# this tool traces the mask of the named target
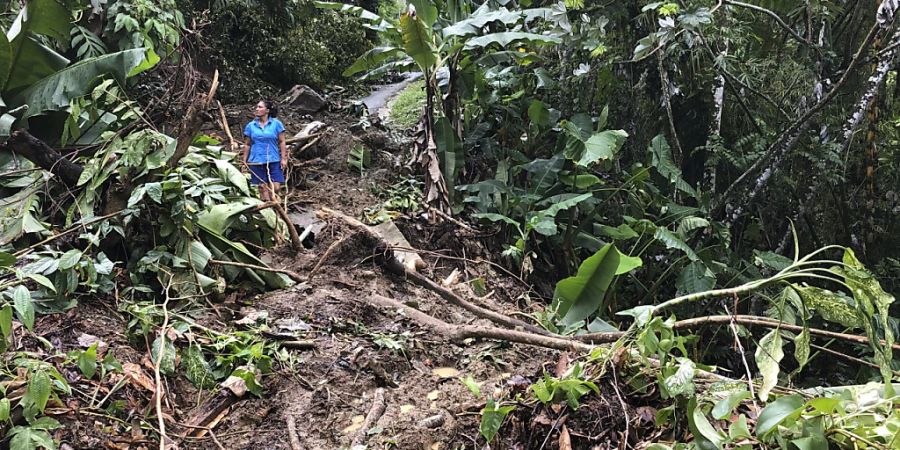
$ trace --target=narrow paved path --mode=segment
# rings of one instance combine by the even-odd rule
[[[405,88],[409,84],[422,76],[422,72],[414,72],[405,74],[405,78],[399,82],[386,85],[378,86],[367,96],[361,100],[366,106],[369,114],[378,114],[379,110],[386,106],[389,100]]]

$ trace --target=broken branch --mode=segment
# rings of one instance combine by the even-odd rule
[[[6,142],[5,146],[42,168],[58,176],[68,187],[75,187],[83,171],[83,167],[65,158],[57,151],[25,130],[15,130]]]
[[[450,290],[441,286],[425,276],[410,270],[396,260],[392,246],[369,227],[356,219],[329,208],[322,208],[320,213],[338,219],[360,233],[372,242],[373,247],[387,255],[382,265],[389,271],[402,276],[406,279],[437,294],[443,299],[472,313],[481,318],[486,319],[509,328],[520,328],[534,334],[545,335],[551,334],[544,329],[476,305],[464,299]]]
[[[295,272],[284,269],[278,269],[269,267],[250,264],[231,261],[218,260],[210,258],[209,263],[223,265],[227,265],[249,269],[266,271],[276,273],[280,273],[286,275],[294,281],[299,283],[305,281],[305,279]]]

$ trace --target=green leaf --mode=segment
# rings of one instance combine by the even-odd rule
[[[794,339],[794,344],[795,348],[794,355],[799,367],[796,369],[798,372],[804,368],[809,359],[810,351],[810,343],[811,339],[809,327],[804,325],[804,327],[800,334]]]
[[[482,418],[480,426],[480,432],[489,444],[490,443],[499,430],[503,422],[508,414],[516,408],[513,406],[507,406],[491,405],[492,407],[485,407],[482,411]]]
[[[554,301],[558,303],[557,313],[566,324],[572,324],[585,319],[602,307],[606,292],[619,266],[619,253],[612,244],[607,244],[590,257],[583,261],[578,270],[576,276],[569,277],[557,283],[554,294]]]
[[[601,160],[609,160],[613,158],[615,154],[623,145],[628,135],[624,130],[607,130],[593,135],[584,142],[585,149],[577,164],[583,167],[588,167]]]
[[[440,166],[448,191],[451,193],[455,192],[454,186],[458,177],[459,171],[465,167],[464,153],[462,143],[458,138],[456,132],[453,127],[448,118],[442,117],[435,122],[434,129],[434,136]]]
[[[481,392],[479,384],[469,375],[465,378],[460,378],[461,381],[469,390],[475,397],[481,397]]]
[[[626,224],[622,224],[614,228],[610,226],[606,225],[600,225],[600,232],[609,237],[613,239],[620,240],[629,240],[635,238],[639,236],[639,234]]]
[[[194,270],[201,272],[207,267],[208,263],[212,256],[210,251],[202,242],[195,240],[191,241],[189,249]]]
[[[745,390],[729,394],[726,398],[717,401],[712,411],[712,418],[719,420],[724,420],[730,417],[735,408],[743,401],[751,398],[750,392]]]
[[[672,159],[671,150],[664,136],[658,135],[652,139],[649,149],[652,156],[651,165],[677,189],[695,198],[698,197],[693,187],[683,180],[681,170]]]
[[[51,380],[48,374],[43,370],[36,370],[33,374],[29,382],[26,394],[29,398],[34,407],[37,412],[43,413],[45,409],[51,393]]]
[[[78,366],[85,378],[90,379],[93,377],[96,372],[97,362],[97,349],[98,343],[95,342],[87,349],[81,352],[78,357]]]
[[[519,227],[520,224],[516,221],[508,217],[501,214],[493,213],[478,213],[471,215],[475,218],[484,219],[488,220],[492,222],[503,222],[508,224],[514,227]]]
[[[185,375],[190,382],[195,386],[202,389],[210,389],[216,386],[216,382],[215,377],[209,364],[203,354],[202,350],[199,345],[190,345],[182,354]]]
[[[642,266],[642,261],[640,257],[634,257],[626,255],[622,253],[616,248],[616,250],[619,254],[619,264],[616,270],[615,275],[621,275],[630,272],[630,271]]]
[[[32,330],[35,318],[35,313],[33,304],[29,290],[25,287],[20,285],[16,287],[13,294],[14,304],[16,314],[21,322],[25,325],[28,330]]]
[[[167,375],[174,375],[176,368],[176,350],[173,343],[163,335],[161,335],[154,340],[151,350],[151,356],[154,364],[159,363],[161,372]]]
[[[54,293],[58,292],[52,281],[45,276],[38,274],[29,274],[26,276],[49,290]]]
[[[656,227],[654,238],[660,241],[669,249],[677,249],[683,251],[691,261],[696,261],[700,259],[693,249],[678,236],[664,227]]]
[[[547,383],[547,379],[542,379],[531,385],[531,389],[534,393],[537,399],[544,404],[548,403],[552,400],[553,394],[548,388]]]
[[[689,423],[689,427],[694,435],[697,444],[700,449],[712,448],[721,449],[722,445],[725,440],[725,436],[713,427],[698,406],[696,397],[691,397],[687,407]]]
[[[403,46],[406,52],[419,66],[422,71],[430,71],[432,67],[437,61],[431,34],[422,21],[418,16],[411,16],[405,12],[400,19],[400,29],[402,34]]]
[[[0,332],[2,332],[2,337],[4,340],[9,337],[12,331],[12,323],[13,311],[11,305],[5,304],[0,310]]]
[[[59,270],[66,270],[70,269],[79,263],[80,259],[81,261],[82,254],[81,250],[73,249],[68,251],[61,256],[59,260]]]
[[[680,295],[689,294],[711,290],[715,287],[716,281],[716,277],[706,264],[700,260],[696,260],[685,266],[680,273],[676,282],[676,287]]]
[[[426,27],[431,28],[438,18],[438,9],[431,0],[409,0],[410,4],[414,5],[417,16],[421,18]]]
[[[763,437],[771,431],[776,430],[777,426],[789,418],[802,412],[804,405],[802,397],[798,395],[791,395],[779,398],[765,407],[759,416],[756,427],[755,432],[758,437]]]
[[[600,178],[592,174],[584,174],[574,175],[569,174],[565,175],[560,175],[559,181],[568,186],[573,187],[576,189],[586,189],[602,182]]]
[[[890,321],[890,306],[895,300],[894,296],[887,293],[876,279],[856,257],[852,249],[848,248],[844,252],[843,261],[846,267],[833,269],[832,271],[842,274],[853,295],[859,315],[865,318],[863,323],[873,351],[875,360],[878,364],[888,392],[893,393],[892,381],[893,373],[892,367],[893,359],[892,349],[895,339]],[[879,344],[883,338],[884,344]]]
[[[757,393],[760,400],[766,401],[772,389],[776,386],[780,369],[779,364],[784,357],[784,353],[782,347],[782,340],[779,329],[774,329],[761,338],[755,353],[755,359],[763,379]]]
[[[662,386],[670,398],[682,395],[687,396],[693,394],[695,389],[693,381],[696,371],[696,366],[694,362],[688,358],[679,358],[679,365],[677,371],[663,380]]]
[[[55,72],[31,85],[21,93],[14,98],[17,105],[27,104],[29,108],[22,118],[27,118],[41,114],[47,111],[56,111],[68,109],[71,99],[90,93],[94,81],[99,75],[110,74],[119,80],[120,84],[124,84],[126,74],[144,59],[144,49],[138,48],[87,59]]]
[[[401,57],[405,54],[402,48],[391,46],[378,46],[367,51],[357,58],[355,62],[343,72],[342,76],[349,77],[363,71],[367,71],[376,69],[382,65],[387,60]]]
[[[493,33],[469,39],[464,46],[465,50],[470,50],[484,48],[496,44],[503,48],[513,43],[537,45],[544,45],[557,44],[561,42],[560,38],[553,36],[522,32],[501,32],[497,33]]]
[[[849,328],[855,328],[860,329],[864,327],[864,321],[859,315],[856,309],[851,303],[849,298],[845,297],[842,293],[838,293],[817,287],[792,285],[793,288],[799,295],[806,307],[814,309],[824,319],[830,322],[836,323]]]
[[[539,100],[533,100],[528,109],[528,117],[532,123],[540,127],[546,127],[550,125],[550,112],[544,103]]]
[[[227,161],[215,159],[214,162],[221,178],[228,180],[233,185],[239,189],[244,195],[249,196],[251,195],[247,179],[234,165]]]
[[[10,267],[16,262],[17,258],[11,254],[6,252],[0,252],[0,267]]]
[[[546,217],[554,217],[561,211],[566,210],[579,204],[580,203],[593,197],[593,194],[589,193],[577,195],[571,194],[567,195],[551,197],[552,205],[545,209],[538,212],[538,215]],[[557,200],[560,198],[565,198],[561,200]]]
[[[735,422],[731,423],[728,434],[730,439],[734,441],[742,439],[748,439],[752,436],[749,430],[746,417],[742,413]],[[747,398],[751,397],[750,396],[749,392],[745,394],[747,394]]]
[[[826,450],[830,448],[828,441],[822,434],[816,433],[809,436],[795,439],[790,442],[800,450]]]
[[[9,398],[5,397],[0,400],[0,422],[7,422],[10,417],[10,402]]]

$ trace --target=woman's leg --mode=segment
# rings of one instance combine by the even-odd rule
[[[272,200],[275,200],[280,192],[280,189],[281,183],[275,182],[273,182],[271,186],[272,198]]]

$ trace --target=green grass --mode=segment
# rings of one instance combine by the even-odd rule
[[[397,96],[391,104],[389,117],[390,121],[398,128],[411,128],[417,123],[422,114],[425,102],[424,80],[419,80],[411,83],[402,91]]]

